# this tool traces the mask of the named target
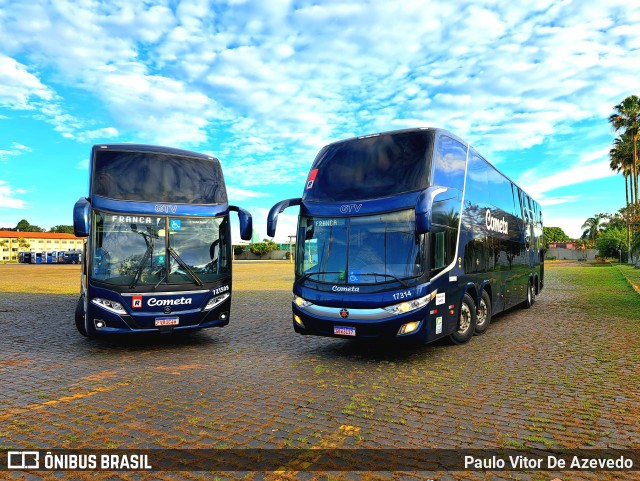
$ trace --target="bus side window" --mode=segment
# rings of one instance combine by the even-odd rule
[[[445,231],[441,231],[434,234],[434,255],[433,268],[434,270],[444,268],[445,266]]]
[[[464,182],[467,154],[467,150],[464,145],[449,137],[443,135],[439,137],[438,141],[433,170],[433,185],[438,185],[455,188],[462,192],[464,186]]]

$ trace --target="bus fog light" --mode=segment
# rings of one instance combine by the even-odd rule
[[[301,319],[298,315],[294,315],[294,319],[295,323],[304,328],[305,327],[304,324]]]
[[[216,296],[209,300],[207,304],[204,308],[203,310],[210,310],[219,305],[229,298],[231,294],[227,293],[218,296]]]
[[[95,320],[95,327],[99,329],[104,328],[106,325],[104,321],[100,320]]]
[[[414,332],[420,328],[422,321],[415,321],[407,323],[406,323],[401,326],[399,330],[397,335],[399,336],[409,334]]]

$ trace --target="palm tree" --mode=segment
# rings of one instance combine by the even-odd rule
[[[638,137],[640,129],[640,99],[637,95],[632,95],[627,97],[619,104],[614,107],[615,112],[609,117],[609,121],[616,132],[621,129],[630,134],[633,148],[632,177],[632,181],[635,203],[637,203],[639,198],[638,195]]]
[[[600,225],[601,217],[599,216],[595,216],[587,219],[581,227],[584,231],[580,239],[591,241],[592,242],[596,240],[602,228],[601,223]]]
[[[631,240],[630,245],[629,251],[632,256],[640,256],[640,232],[635,232]]]
[[[631,203],[636,203],[638,199],[635,199],[632,184],[633,147],[630,132],[625,132],[615,139],[613,148],[609,150],[610,162],[610,168],[618,173],[622,172],[625,179],[625,185],[626,203],[627,207]]]

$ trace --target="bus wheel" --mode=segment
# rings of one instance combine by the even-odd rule
[[[491,301],[489,296],[486,291],[483,291],[478,308],[477,313],[477,320],[475,330],[475,334],[478,335],[484,334],[487,330],[489,326],[491,319],[492,314],[491,307]]]
[[[529,282],[527,290],[527,297],[525,301],[524,306],[525,308],[529,308],[532,307],[535,302],[535,290],[532,282]]]
[[[88,338],[88,334],[85,328],[84,313],[84,299],[81,295],[76,305],[75,316],[75,322],[77,330],[84,336]]]
[[[454,344],[462,344],[468,342],[474,334],[477,320],[475,304],[471,296],[467,293],[465,293],[461,304],[459,316],[459,329],[449,336],[451,340]]]

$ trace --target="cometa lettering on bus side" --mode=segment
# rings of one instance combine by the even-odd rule
[[[491,231],[500,233],[504,234],[508,234],[508,222],[504,218],[498,219],[492,216],[490,209],[487,209],[485,215],[487,229]]]

